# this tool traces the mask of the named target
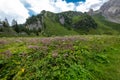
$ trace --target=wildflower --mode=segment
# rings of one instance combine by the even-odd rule
[[[29,45],[28,48],[34,50],[39,50],[39,46],[31,45]]]
[[[53,59],[54,58],[58,57],[58,53],[57,52],[53,52],[52,55]]]
[[[22,68],[21,71],[24,72],[25,70],[26,69]]]

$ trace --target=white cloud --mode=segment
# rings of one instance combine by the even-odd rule
[[[21,23],[25,22],[26,19],[29,15],[27,10],[24,6],[20,1],[21,0],[0,0],[0,19],[2,20],[6,19],[4,18],[6,17],[10,23],[12,20],[13,19],[15,19],[19,22],[17,23]]]
[[[86,2],[82,3],[84,2],[80,2],[76,5],[73,3],[68,3],[64,0],[65,1],[61,0],[56,0],[56,3],[55,1],[54,3],[55,0],[0,0],[0,19],[2,19],[2,21],[5,17],[8,18],[8,19],[10,23],[12,19],[16,19],[19,23],[24,23],[26,19],[26,17],[27,19],[29,15],[28,13],[29,11],[28,12],[28,7],[26,8],[23,6],[27,3],[31,5],[30,6],[29,9],[30,9],[36,13],[37,14],[41,12],[43,10],[54,12],[57,12],[55,13],[59,12],[71,10],[83,11],[81,12],[87,11],[91,8],[93,8],[95,10],[99,9],[102,4],[107,1],[109,0],[86,0]]]
[[[56,3],[55,1],[54,3],[55,0],[26,0],[27,3],[31,4],[31,8],[30,9],[37,13],[39,13],[43,10],[54,12],[56,13],[57,12],[67,11],[70,10],[74,10],[75,6],[75,4],[73,3],[68,3],[65,1],[60,0],[56,0]]]
[[[51,5],[51,1],[49,0],[27,0],[25,1],[31,5],[31,8],[29,8],[35,12],[35,13],[39,13],[43,10],[55,12],[55,8]]]
[[[57,1],[52,3],[52,6],[55,8],[56,12],[60,12],[65,11],[74,10],[75,6],[75,4],[73,3],[66,3],[66,1],[58,0]]]
[[[76,5],[73,3],[68,3],[64,0],[55,0],[57,1],[53,0],[26,0],[26,3],[27,1],[30,5],[31,3],[31,8],[29,8],[37,13],[39,13],[43,10],[45,10],[55,12],[59,12],[71,10],[75,10],[84,12],[87,11],[91,8],[93,8],[95,10],[99,9],[102,4],[107,1],[109,0],[86,0],[86,2],[79,2],[78,5]]]
[[[86,2],[84,3],[79,3],[79,6],[76,7],[77,11],[82,11],[83,12],[87,11],[91,8],[95,10],[98,10],[100,7],[102,5],[107,1],[109,0],[86,0]]]

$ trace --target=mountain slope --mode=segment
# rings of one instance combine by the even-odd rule
[[[59,13],[55,14],[57,13],[54,13],[46,11],[42,11],[41,13],[36,16],[33,16],[27,19],[26,24],[29,29],[32,29],[37,28],[35,29],[41,28],[43,34],[50,36],[53,35],[67,35],[82,34],[88,34],[91,29],[95,29],[97,26],[97,25],[92,17],[85,13],[70,11]]]
[[[63,35],[61,36],[66,35],[77,35],[78,33],[72,30],[69,30],[61,25],[61,24],[55,21],[53,22],[49,17],[45,17],[44,20],[45,29],[44,30],[44,35],[46,36],[50,36],[55,35],[53,36]]]
[[[120,0],[110,0],[104,4],[100,9],[101,13],[102,11],[103,16],[105,16],[108,20],[113,22],[120,23]]]
[[[93,17],[96,22],[98,26],[97,28],[97,32],[100,34],[110,34],[108,35],[113,34],[120,34],[120,24],[118,23],[111,22],[106,20],[105,17],[104,18],[101,14],[97,14],[93,16]]]
[[[12,33],[13,37],[14,35],[17,36],[30,36],[28,35],[33,36],[37,35],[46,36],[56,36],[73,35],[92,34],[96,35],[99,34],[115,34],[120,34],[120,24],[112,22],[106,20],[106,17],[102,16],[102,14],[100,13],[96,13],[90,16],[90,14],[88,13],[84,13],[73,11],[69,11],[58,13],[54,13],[47,11],[42,11],[41,13],[35,16],[30,17],[27,19],[25,24],[20,25],[16,25],[17,30],[17,32],[15,28],[14,30],[15,27],[7,27],[9,28],[15,32],[16,31],[16,33]],[[8,36],[9,34],[4,31],[7,29],[4,26],[0,28],[0,36],[4,36],[5,32],[7,35]]]

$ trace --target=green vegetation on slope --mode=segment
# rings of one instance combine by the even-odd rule
[[[110,34],[108,35],[115,34],[120,34],[120,24],[111,22],[106,20],[104,17],[99,14],[95,15],[93,17],[96,22],[98,25],[98,29],[97,30],[99,34]]]
[[[74,16],[72,19],[73,24],[72,22],[74,29],[74,30],[81,34],[90,34],[91,29],[92,30],[96,30],[98,26],[97,25],[96,21],[90,16],[87,14],[85,13],[80,16]]]
[[[119,70],[120,64],[120,36],[104,36],[106,35],[100,36],[93,36],[89,35],[87,36],[78,36],[60,37],[40,38],[12,38],[1,38],[0,41],[0,79],[3,80],[23,80],[21,79],[30,80],[34,80],[32,79],[39,80],[48,80],[46,79],[55,80],[79,80],[77,79],[84,80],[119,80],[120,78],[120,68]]]
[[[50,19],[49,17],[45,17],[44,19],[46,20],[44,20],[45,24],[44,22],[45,26],[45,30],[43,31],[45,34],[45,36],[58,36],[71,35],[77,35],[78,33],[72,30],[73,29],[69,30],[59,23]]]
[[[48,12],[47,11],[44,17],[44,22],[43,20],[45,27],[43,32],[47,35],[51,36],[54,35],[58,35],[60,36],[63,35],[61,36],[66,35],[83,34],[90,34],[88,33],[92,30],[96,30],[97,26],[96,22],[95,22],[93,18],[92,20],[92,17],[85,13],[76,12],[71,11],[65,12],[64,12],[56,14]],[[62,19],[63,23],[60,23],[60,19]]]
[[[14,25],[10,26],[9,26],[8,22],[4,21],[1,21],[0,24],[3,26],[0,26],[0,37],[9,36],[60,36],[82,34],[92,34],[94,35],[99,34],[99,35],[103,34],[112,35],[116,35],[120,34],[120,24],[115,23],[107,21],[101,14],[96,14],[92,16],[91,16],[86,13],[77,12],[73,11],[69,11],[58,13],[54,13],[47,11],[42,11],[41,13],[35,16],[32,16],[27,19],[25,24],[17,24],[17,21],[13,20]]]

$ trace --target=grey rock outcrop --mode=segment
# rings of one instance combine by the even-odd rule
[[[59,19],[60,23],[64,25],[65,24],[65,20],[64,17],[62,17]]]
[[[104,4],[103,5],[100,9],[101,12],[103,16],[106,16],[104,17],[110,21],[118,23],[120,23],[120,0],[110,0]]]
[[[0,28],[4,27],[3,26],[2,22],[1,24],[0,22]]]
[[[42,29],[42,25],[41,21],[38,20],[36,23],[34,23],[27,25],[30,30],[36,29],[37,31],[39,28]]]

